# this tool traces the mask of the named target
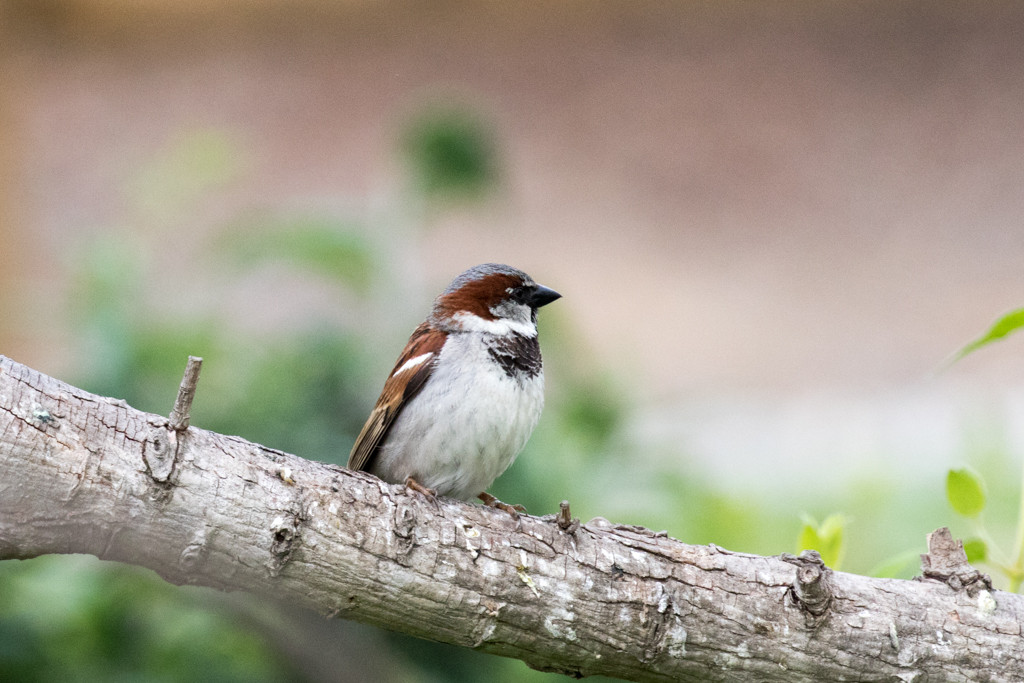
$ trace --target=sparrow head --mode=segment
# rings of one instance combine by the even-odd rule
[[[444,292],[436,299],[431,317],[435,325],[445,330],[481,331],[502,334],[516,332],[530,336],[536,335],[536,321],[537,309],[560,298],[560,294],[551,289],[536,283],[524,272],[503,264],[482,264],[469,269],[456,277]]]

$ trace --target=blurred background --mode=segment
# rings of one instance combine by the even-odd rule
[[[968,464],[988,482],[986,522],[995,541],[1010,545],[1016,524],[1024,443],[1024,334],[942,367],[945,360],[1009,309],[1024,306],[1024,5],[1012,2],[741,3],[737,2],[369,3],[352,0],[1,0],[0,5],[0,354],[148,412],[169,413],[188,353],[206,358],[192,423],[318,460],[343,463],[389,369],[434,296],[464,268],[487,260],[514,264],[565,296],[540,315],[549,406],[528,448],[491,492],[546,515],[567,497],[575,515],[646,525],[685,540],[764,554],[796,551],[817,535],[843,570],[905,578],[917,572],[926,533],[947,524],[961,537],[977,532],[945,502],[946,470]],[[82,556],[0,563],[0,679],[15,681],[476,681],[561,681],[512,661],[416,640],[234,595],[165,585],[151,573]]]

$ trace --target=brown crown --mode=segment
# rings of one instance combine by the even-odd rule
[[[446,290],[434,304],[434,316],[450,317],[459,312],[464,311],[486,320],[493,320],[497,317],[489,310],[508,297],[508,291],[524,284],[523,276],[515,274],[495,271],[478,278],[462,282],[458,288]]]

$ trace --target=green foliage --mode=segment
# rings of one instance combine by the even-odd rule
[[[841,514],[831,514],[820,524],[813,518],[807,515],[802,516],[803,523],[799,535],[797,553],[807,550],[817,550],[825,564],[831,568],[840,569],[845,550],[843,542],[843,535],[847,522],[846,518]]]
[[[950,470],[947,476],[947,498],[954,510],[971,521],[977,536],[964,542],[964,549],[970,562],[985,562],[994,567],[1009,579],[1009,590],[1016,593],[1024,581],[1024,496],[1021,497],[1017,526],[1015,547],[1007,560],[1007,554],[994,541],[982,517],[982,513],[986,505],[985,484],[981,476],[966,468]],[[1024,480],[1020,490],[1024,493]]]
[[[205,680],[227,683],[297,681],[299,677],[281,664],[272,644],[236,625],[223,613],[200,606],[207,591],[184,591],[163,582],[151,572],[77,556],[52,556],[21,562],[0,562],[0,680],[28,683],[68,680],[84,683],[118,680],[157,681]]]
[[[889,558],[888,558],[868,572],[868,575],[877,578],[904,578],[908,574],[908,570],[913,570],[917,565],[920,559],[920,553],[917,551],[906,551]]]
[[[412,120],[402,135],[402,150],[420,192],[428,199],[454,199],[464,197],[477,197],[493,189],[497,183],[499,169],[493,131],[476,112],[468,108],[448,104],[427,108]]]
[[[205,427],[223,433],[242,434],[245,438],[315,460],[345,464],[350,447],[368,412],[364,371],[367,349],[351,337],[327,330],[297,333],[293,338],[272,341],[262,354],[249,347],[250,362],[242,364],[227,356],[212,357],[204,368],[201,387],[207,392],[207,401],[201,402],[198,393],[193,418]]]
[[[577,439],[583,441],[582,448],[588,451],[598,451],[607,445],[621,427],[624,417],[624,407],[617,398],[610,384],[602,384],[592,379],[580,379],[571,393],[564,398],[558,415],[562,422],[563,429],[575,435]]]
[[[972,563],[979,562],[985,562],[988,558],[988,553],[987,544],[982,538],[973,538],[963,541],[964,548],[968,561]]]
[[[967,517],[975,518],[981,513],[985,505],[985,495],[983,482],[979,476],[966,467],[956,470],[949,470],[946,482],[946,492],[948,501],[957,513]]]
[[[979,349],[1005,337],[1010,334],[1024,327],[1024,307],[1007,313],[997,320],[984,335],[966,345],[954,354],[951,362],[955,362]]]
[[[1014,547],[1009,555],[994,541],[982,516],[988,502],[985,482],[979,474],[967,468],[949,470],[946,481],[946,496],[950,504],[957,513],[969,519],[977,536],[966,541],[963,546],[970,562],[986,562],[1008,578],[1008,589],[1016,593],[1024,582],[1024,476],[1020,481],[1016,494],[1019,500]],[[1009,312],[998,319],[984,335],[969,343],[953,355],[951,363],[1020,329],[1024,327],[1024,307]],[[1011,477],[998,476],[993,479],[997,487],[1004,488]],[[1010,496],[1009,490],[1004,490],[1004,496],[994,497],[998,500]]]
[[[297,216],[288,215],[276,216],[256,216],[238,224],[224,232],[218,253],[228,261],[246,267],[268,263],[284,263],[299,270],[321,274],[360,293],[366,293],[371,283],[375,256],[367,238],[348,222],[332,216],[323,215]]]

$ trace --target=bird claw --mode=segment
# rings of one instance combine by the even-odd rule
[[[483,491],[478,496],[486,506],[502,510],[511,515],[513,519],[518,521],[521,513],[526,513],[526,508],[518,504],[513,505],[502,502],[492,495]]]
[[[436,490],[424,486],[410,476],[405,481],[405,486],[409,489],[417,492],[425,496],[437,505],[437,501],[436,498],[437,494]]]

